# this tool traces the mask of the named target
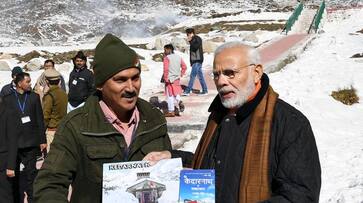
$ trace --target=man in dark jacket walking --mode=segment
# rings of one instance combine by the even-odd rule
[[[23,72],[22,68],[18,66],[17,66],[13,68],[11,72],[12,81],[8,84],[2,87],[4,88],[1,89],[0,96],[0,97],[4,97],[14,92],[16,88],[16,86],[14,82],[15,76],[19,73]]]
[[[29,74],[24,72],[16,75],[14,82],[16,85],[16,91],[9,95],[3,98],[7,108],[15,109],[15,113],[11,115],[7,115],[8,118],[13,117],[20,122],[20,127],[16,129],[18,135],[18,143],[17,166],[20,165],[19,172],[20,170],[19,179],[19,199],[24,200],[24,192],[28,193],[27,194],[28,203],[32,203],[33,191],[33,182],[37,173],[36,168],[36,155],[41,151],[45,150],[47,146],[45,134],[42,109],[39,97],[39,95],[31,91],[31,80]]]
[[[202,64],[204,59],[203,55],[203,51],[202,40],[199,36],[196,35],[194,29],[189,27],[186,31],[187,35],[187,39],[190,45],[190,63],[192,67],[192,69],[190,75],[190,79],[188,85],[184,91],[183,96],[188,96],[190,93],[193,87],[196,76],[198,76],[202,89],[202,91],[200,95],[206,95],[208,92],[207,86],[204,77],[202,70]]]
[[[86,64],[87,60],[87,58],[82,51],[79,51],[73,59],[74,67],[74,68],[70,74],[69,79],[69,84],[68,82],[69,88],[68,98],[69,106],[68,111],[70,111],[74,109],[83,105],[86,100],[94,91],[95,90],[94,85],[94,76],[92,72],[88,69]]]
[[[211,113],[205,130],[194,154],[180,151],[172,151],[173,156],[182,156],[183,160],[193,168],[198,169],[215,169],[216,175],[216,202],[241,203],[259,202],[274,203],[292,202],[297,203],[318,202],[321,183],[321,171],[318,153],[313,133],[308,120],[301,112],[280,99],[269,84],[269,78],[263,71],[258,51],[251,47],[238,42],[231,42],[223,45],[215,51],[214,65],[213,69],[214,81],[218,91],[218,95],[212,103],[209,109]],[[170,152],[153,152],[146,156],[145,160],[156,161],[162,158],[171,158]]]
[[[141,85],[141,67],[138,55],[118,38],[108,33],[96,46],[94,69],[97,92],[88,98],[83,106],[69,113],[63,120],[57,130],[49,153],[35,181],[35,201],[40,202],[54,203],[67,201],[68,187],[72,185],[72,191],[71,202],[84,203],[98,203],[102,201],[102,164],[104,163],[142,160],[145,155],[152,151],[171,150],[171,145],[167,130],[166,121],[161,112],[146,101],[138,97]]]

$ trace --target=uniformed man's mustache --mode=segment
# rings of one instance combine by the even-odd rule
[[[121,97],[130,98],[137,96],[137,93],[134,91],[130,92],[126,92],[122,94],[121,93]]]

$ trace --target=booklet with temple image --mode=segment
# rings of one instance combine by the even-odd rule
[[[179,203],[215,203],[215,170],[182,170],[180,174],[180,182]]]
[[[103,174],[102,203],[116,203],[120,202],[125,203],[178,203],[179,182],[180,172],[182,169],[182,162],[180,158],[164,160],[162,160],[151,166],[150,162],[144,161],[109,163],[103,165]]]

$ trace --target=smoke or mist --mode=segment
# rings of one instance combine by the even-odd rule
[[[141,14],[137,14],[131,17],[129,16],[121,16],[114,18],[106,23],[104,27],[104,32],[110,32],[121,36],[132,37],[146,37],[155,35],[167,30],[171,26],[176,24],[182,21],[185,17],[179,15],[175,12],[170,12],[170,8],[166,8],[159,11],[153,11],[149,13],[147,17],[146,17]]]

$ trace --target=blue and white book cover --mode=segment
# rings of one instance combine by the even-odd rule
[[[180,182],[179,203],[215,203],[215,170],[182,170],[180,174]]]
[[[102,202],[107,203],[111,202],[114,203],[178,203],[178,197],[180,172],[182,169],[182,162],[180,158],[163,160],[153,165],[146,161],[111,163],[103,164],[103,189]]]

